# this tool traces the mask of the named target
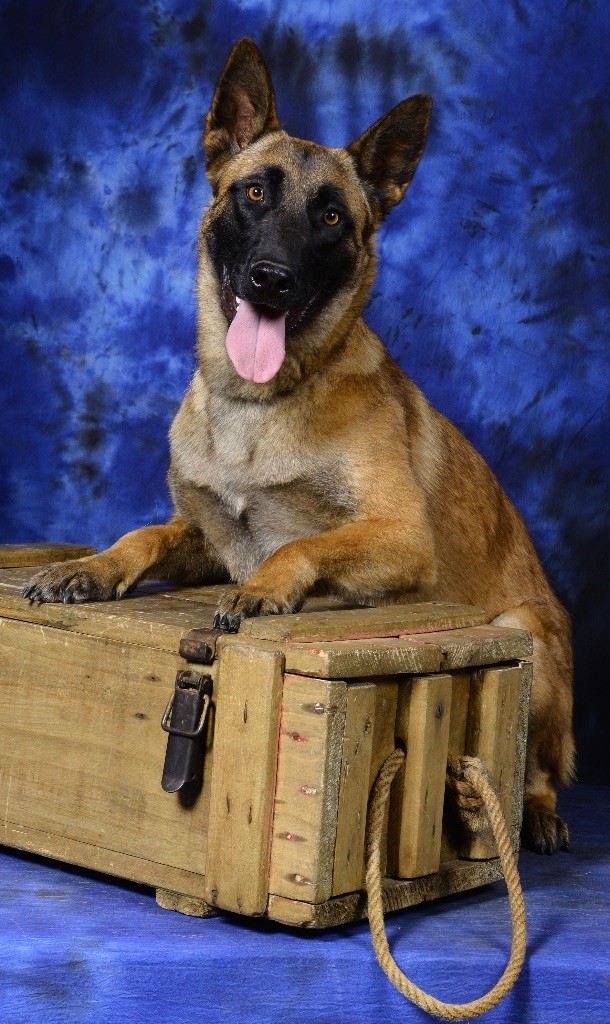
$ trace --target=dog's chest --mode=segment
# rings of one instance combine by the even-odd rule
[[[219,403],[218,407],[212,406],[207,425],[207,441],[205,453],[197,466],[198,483],[209,487],[230,506],[235,516],[241,516],[254,504],[260,506],[264,496],[316,473],[316,459],[294,434],[285,418],[276,416],[266,406],[244,403],[227,406]]]
[[[247,578],[268,555],[291,540],[321,532],[345,521],[347,513],[346,502],[338,484],[336,457],[316,443],[300,419],[283,410],[261,404],[216,402],[206,395],[205,407],[192,410],[179,432],[180,441],[173,437],[172,458],[180,476],[198,489],[201,525],[226,561],[235,579]]]

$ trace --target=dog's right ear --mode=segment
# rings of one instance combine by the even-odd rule
[[[206,121],[203,142],[207,159],[207,173],[213,185],[219,170],[226,161],[266,133],[279,129],[272,84],[261,54],[255,44],[249,38],[242,38],[234,45],[218,83]]]

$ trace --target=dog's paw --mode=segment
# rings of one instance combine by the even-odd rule
[[[490,830],[490,826],[482,799],[469,781],[463,777],[463,773],[459,762],[452,763],[450,759],[447,769],[446,780],[446,792],[448,799],[448,811],[450,808],[452,821],[458,823],[471,837],[481,837]]]
[[[276,591],[245,587],[236,591],[226,593],[222,595],[213,619],[213,628],[219,628],[228,632],[237,632],[243,618],[265,615],[284,614],[296,612],[300,606],[295,602],[288,599],[285,595]]]
[[[529,801],[525,803],[521,837],[521,844],[524,848],[540,853],[551,854],[561,850],[569,851],[569,831],[566,822],[558,815],[543,804],[535,801]]]
[[[134,586],[134,582],[124,579],[116,564],[104,559],[103,556],[93,555],[85,558],[56,563],[47,566],[37,573],[24,588],[23,597],[34,603],[80,603],[90,601],[100,601],[120,598]]]

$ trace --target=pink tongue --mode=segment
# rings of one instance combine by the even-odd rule
[[[261,313],[257,307],[242,298],[226,336],[226,350],[236,370],[242,378],[258,383],[266,383],[274,377],[282,365],[285,355],[285,312],[272,316]]]

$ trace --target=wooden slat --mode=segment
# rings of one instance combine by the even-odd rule
[[[94,547],[73,544],[48,542],[50,543],[16,544],[0,544],[0,568],[11,567],[40,566],[55,562],[86,556],[97,552]]]
[[[286,647],[286,670],[297,674],[312,675],[323,678],[342,678],[347,679],[359,677],[384,676],[401,673],[418,673],[439,671],[442,655],[440,647],[430,643],[423,644],[411,639],[381,638],[364,640],[347,640],[313,644],[290,643]]]
[[[5,842],[22,830],[56,836],[37,852],[63,857],[61,850],[99,848],[99,852],[74,861],[120,875],[114,864],[124,856],[204,874],[209,773],[204,772],[204,789],[194,806],[184,807],[177,796],[164,793],[160,784],[167,739],[160,727],[161,716],[174,687],[175,673],[185,665],[177,655],[94,638],[67,636],[65,632],[42,626],[0,619],[0,818],[5,824]],[[165,884],[157,873],[155,884]]]
[[[423,877],[407,880],[383,879],[383,907],[386,912],[408,907],[491,883],[502,878],[502,871],[498,859],[477,862],[454,861],[443,864],[438,872]],[[320,904],[311,904],[275,895],[270,896],[268,907],[268,917],[289,925],[306,928],[326,928],[339,925],[366,917],[366,892],[361,890],[350,894],[335,897]]]
[[[470,680],[470,672],[456,672],[451,675],[452,683],[452,693],[450,715],[448,751],[461,757],[465,752],[468,715]],[[449,797],[445,794],[443,813],[443,823],[440,859],[441,863],[458,859],[460,846],[463,837],[458,814]]]
[[[441,652],[440,670],[445,671],[472,666],[476,667],[508,661],[513,661],[530,656],[533,648],[531,634],[524,630],[486,625],[482,625],[406,637],[401,637],[402,641],[425,645],[432,644],[436,651],[439,647]]]
[[[397,878],[411,878],[437,871],[439,867],[443,808],[452,690],[451,676],[443,675],[416,677],[399,687],[396,723],[396,736],[405,743],[407,756],[404,768],[398,775],[392,788],[388,845],[388,875]]]
[[[441,604],[432,602],[415,604],[314,612],[253,618],[244,620],[240,627],[240,635],[283,642],[344,640],[396,636],[406,633],[428,632],[435,630],[476,625],[486,621],[486,614],[480,609],[464,605]]]
[[[338,800],[346,709],[347,687],[343,681],[328,681],[286,674],[284,684],[271,860],[269,891],[309,902],[320,902],[331,897],[334,854],[336,841]]]
[[[528,726],[531,689],[533,676],[533,666],[531,661],[524,661],[519,664],[521,679],[517,725],[517,730],[514,774],[512,788],[512,806],[509,822],[511,833],[511,839],[514,855],[518,857],[520,846],[520,836],[523,814],[523,803],[525,780]]]
[[[382,765],[395,748],[396,744],[395,732],[399,683],[396,679],[388,679],[383,681],[377,681],[375,685],[375,694],[376,700],[373,727],[372,752],[368,790],[370,794]],[[389,803],[386,809],[382,831],[382,838],[380,868],[383,874],[386,870],[387,858],[387,842],[389,815]]]
[[[0,819],[0,844],[39,855],[157,888],[164,888],[202,900],[204,895],[204,875],[200,872],[161,863],[147,858],[144,854],[137,856],[106,848],[95,843],[83,842],[48,831],[37,829]],[[151,827],[142,826],[143,850]],[[201,834],[195,830],[194,837],[202,847]]]
[[[10,619],[36,623],[89,636],[105,638],[172,652],[178,651],[181,638],[191,629],[211,624],[212,614],[210,607],[193,602],[175,602],[152,595],[143,597],[128,597],[119,601],[89,602],[78,604],[51,603],[31,604],[21,596],[22,588],[32,575],[27,568],[0,570],[0,615]]]
[[[333,895],[350,892],[360,887],[363,883],[365,871],[364,863],[367,808],[371,770],[373,734],[376,705],[376,685],[371,683],[352,684],[348,687],[344,738],[339,790],[337,828],[333,876]]]
[[[225,650],[219,666],[216,684],[216,710],[209,820],[208,856],[205,898],[210,905],[246,914],[262,914],[267,904],[270,838],[275,780],[283,673],[283,657],[280,651],[268,651],[245,645],[237,644]]]
[[[471,681],[466,742],[466,753],[479,757],[488,769],[506,819],[510,825],[511,818],[513,785],[514,781],[522,671],[518,666],[486,669],[473,673]],[[492,836],[481,838],[467,839],[461,844],[460,856],[470,859],[482,859],[497,856],[497,848]]]

